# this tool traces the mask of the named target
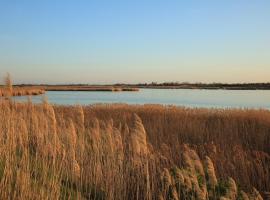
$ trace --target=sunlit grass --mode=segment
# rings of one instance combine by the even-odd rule
[[[6,101],[0,102],[0,199],[217,199],[221,198],[234,199],[246,196],[251,199],[261,198],[254,186],[261,191],[265,191],[269,185],[269,129],[270,111],[238,110],[214,110],[156,106],[101,105],[89,106],[52,106],[45,99],[43,104],[17,103]]]

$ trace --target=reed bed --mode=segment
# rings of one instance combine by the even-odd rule
[[[178,153],[181,144],[191,144],[201,158],[208,156],[212,159],[217,169],[217,173],[218,177],[225,178],[229,176],[234,177],[241,186],[249,190],[254,186],[262,191],[269,190],[270,184],[270,110],[214,109],[194,109],[171,106],[151,105],[140,106],[118,105],[96,105],[86,107],[85,112],[86,118],[96,117],[103,120],[113,119],[116,124],[131,123],[131,117],[133,113],[137,113],[141,118],[149,140],[155,149],[163,149],[171,160],[178,165],[182,165],[182,159]]]
[[[115,92],[132,91],[139,91],[139,89],[138,88],[130,87],[124,87],[106,86],[71,86],[67,85],[65,86],[44,86],[45,90],[48,91],[90,91],[88,92],[93,91],[110,92]]]
[[[270,111],[240,110],[220,110],[190,109],[175,107],[167,107],[151,105],[145,106],[111,105],[79,106],[52,106],[45,99],[42,104],[22,103],[17,103],[10,101],[0,101],[0,199],[132,199],[203,199],[245,199],[260,200],[269,187],[269,150]]]
[[[15,87],[13,86],[13,82],[10,74],[8,72],[4,78],[4,85],[2,86],[0,86],[0,97],[4,97],[7,99],[11,97],[12,96],[24,96],[37,95],[44,94],[45,92],[45,90],[43,88],[39,87]]]
[[[18,96],[33,96],[38,95],[45,94],[45,90],[40,88],[30,87],[12,87],[12,90],[5,88],[0,88],[0,97]]]

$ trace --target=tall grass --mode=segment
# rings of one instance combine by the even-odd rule
[[[189,109],[174,107],[152,106],[103,105],[87,106],[52,106],[45,99],[42,104],[22,103],[17,103],[10,101],[0,101],[0,199],[175,199],[261,199],[261,194],[269,188],[269,145],[270,115],[269,111],[239,110],[221,110]]]
[[[155,149],[159,149],[165,152],[167,157],[174,163],[178,165],[182,164],[183,160],[181,154],[179,157],[180,146],[183,144],[190,144],[197,152],[201,158],[208,156],[212,159],[216,168],[217,176],[221,178],[225,178],[229,176],[234,177],[245,189],[252,189],[253,185],[261,190],[269,190],[270,184],[270,111],[266,110],[214,109],[196,109],[182,108],[171,106],[148,105],[144,106],[112,105],[97,105],[86,107],[85,111],[86,118],[96,117],[103,120],[113,119],[116,125],[126,123],[130,125],[132,120],[132,113],[137,113],[141,118],[148,136],[148,140]]]

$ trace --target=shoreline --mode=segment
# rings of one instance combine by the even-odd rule
[[[217,90],[270,90],[270,83],[234,83],[230,84],[222,83],[213,83],[209,84],[199,83],[163,83],[155,84],[157,83],[145,84],[125,84],[119,83],[121,84],[55,84],[57,85],[51,84],[24,84],[16,85],[16,87],[32,87],[39,88],[43,89],[47,91],[139,91],[139,89],[196,89]]]
[[[125,84],[103,85],[45,85],[28,85],[24,84],[18,85],[14,85],[13,89],[10,96],[20,96],[39,95],[44,94],[48,91],[71,91],[100,92],[138,92],[142,89],[165,89],[171,90],[169,89],[180,90],[237,90],[241,91],[254,90],[262,90],[260,91],[270,90],[270,83],[258,83],[254,84],[190,84],[168,85],[160,85],[162,84],[154,85],[146,85],[138,84],[134,85],[130,84]],[[4,86],[0,86],[0,96],[7,96],[9,92]]]

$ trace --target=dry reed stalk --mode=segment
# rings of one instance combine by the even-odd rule
[[[123,141],[121,135],[121,131],[120,133],[119,129],[114,128],[113,131],[113,138],[114,142],[113,142],[115,154],[116,154],[116,158],[119,163],[119,165],[122,165],[122,163],[124,159],[124,150]]]
[[[113,120],[109,120],[105,126],[106,126],[104,131],[102,132],[103,142],[103,148],[105,148],[104,151],[109,154],[113,154],[114,153],[114,149],[113,134],[112,136],[113,132]]]
[[[18,169],[16,172],[16,178],[14,192],[14,198],[17,199],[26,199],[30,198],[31,194],[31,193],[29,194],[31,186],[31,181],[29,167],[29,157],[28,152],[24,150],[23,153],[21,160],[20,159]]]
[[[137,190],[136,194],[137,198],[143,194],[145,199],[151,199],[150,189],[149,172],[149,168],[148,157],[149,153],[147,144],[146,133],[143,125],[141,120],[138,115],[134,114],[133,117],[133,123],[129,138],[129,149],[131,156],[131,160],[130,158],[132,170],[134,174],[131,176],[135,176],[135,183],[134,183]],[[140,189],[142,193],[140,195],[139,193]]]
[[[67,129],[71,132],[67,133],[69,134],[68,139],[69,149],[68,154],[70,157],[69,156],[69,161],[71,165],[71,170],[75,177],[79,177],[80,175],[80,167],[76,159],[76,152],[77,136],[75,128],[73,123],[71,119],[69,123],[69,128]]]
[[[81,130],[80,131],[81,134],[83,134],[85,129],[85,125],[84,127],[85,121],[85,117],[84,113],[83,108],[81,105],[77,105],[76,107],[78,112],[78,116],[79,126]]]
[[[141,164],[142,159],[146,158],[148,154],[147,142],[146,137],[146,133],[143,125],[141,119],[137,116],[139,115],[134,114],[133,118],[133,127],[130,134],[131,150],[131,152],[133,156],[133,158],[132,158],[135,165],[141,165],[142,163]]]
[[[45,151],[47,155],[51,157],[53,161],[54,164],[56,160],[58,155],[59,155],[61,146],[57,132],[57,123],[54,108],[48,103],[46,99],[44,99],[43,102],[43,109],[44,119],[46,119],[42,122],[45,123],[46,131],[45,140],[44,140],[46,147]]]

